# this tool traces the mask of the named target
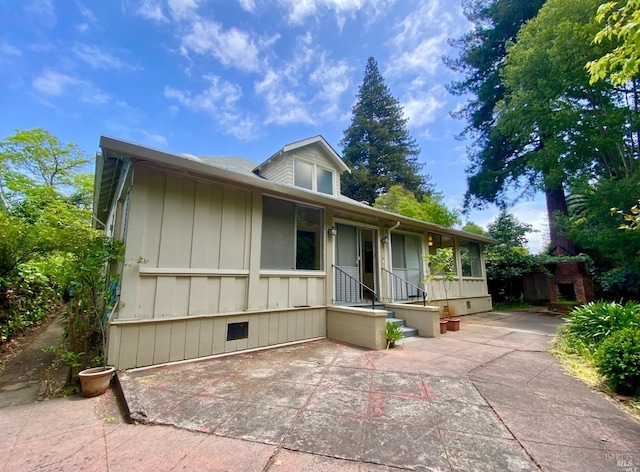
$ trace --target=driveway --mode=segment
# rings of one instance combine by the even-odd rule
[[[310,470],[392,470],[399,469],[445,471],[629,471],[640,470],[640,423],[608,399],[564,373],[553,357],[545,352],[561,320],[547,314],[495,312],[463,317],[460,330],[432,339],[411,337],[395,350],[372,351],[324,340],[200,361],[129,371],[119,376],[133,418],[140,423],[170,426],[223,438],[241,440],[258,448],[266,448],[263,459],[256,455],[255,470],[291,471]]]

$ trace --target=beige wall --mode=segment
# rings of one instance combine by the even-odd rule
[[[386,340],[385,333],[387,312],[384,310],[372,310],[361,308],[332,306],[327,308],[326,322],[328,338],[371,349],[384,349],[386,346]]]
[[[120,319],[184,316],[235,311],[246,309],[249,267],[251,220],[251,202],[249,192],[149,169],[142,164],[135,168],[135,181],[130,196],[125,261],[122,277],[121,305],[118,315]]]
[[[394,303],[385,305],[386,308],[395,312],[395,317],[406,321],[407,326],[418,329],[418,335],[422,337],[436,337],[440,335],[440,330],[439,323],[441,310],[439,306],[426,306],[411,304],[405,304]]]
[[[114,321],[110,327],[108,363],[120,369],[139,367],[214,355],[326,336],[326,310],[322,308],[310,308],[251,313],[242,313],[223,315],[184,317],[180,318],[137,321]],[[249,334],[247,339],[226,341],[228,323],[243,322],[248,320]]]
[[[294,172],[293,159],[291,155],[286,154],[279,156],[261,167],[260,174],[266,179],[275,182],[291,185],[293,185]]]
[[[447,301],[443,299],[433,300],[426,302],[432,306],[437,306],[441,308],[440,315],[443,318],[453,316],[465,315],[484,312],[492,310],[492,300],[490,295],[483,295],[474,297],[470,296],[453,299],[448,299],[449,312],[445,311],[444,307],[447,305]],[[419,304],[416,301],[414,305]]]
[[[326,336],[376,349],[384,347],[385,316],[370,316],[338,307],[329,307],[329,316],[325,312],[333,297],[331,266],[335,241],[329,236],[325,250],[325,271],[260,271],[260,254],[262,219],[262,193],[153,168],[142,161],[132,166],[133,186],[122,189],[122,196],[129,194],[128,211],[121,204],[119,215],[126,215],[126,262],[123,268],[119,309],[111,326],[108,361],[120,368],[136,367]],[[450,305],[457,315],[488,310],[491,306],[484,280],[463,280],[454,281],[455,288],[449,292]],[[226,342],[227,323],[242,320],[250,321],[249,339]],[[334,211],[325,209],[325,226],[335,225]],[[380,255],[384,267],[388,247]],[[327,331],[327,315],[331,321],[331,331]],[[472,308],[465,308],[470,299]],[[386,234],[379,228],[379,236]]]

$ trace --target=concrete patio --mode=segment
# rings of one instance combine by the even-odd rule
[[[0,409],[0,427],[8,434],[0,443],[0,470],[82,470],[369,471],[417,470],[424,471],[631,471],[640,468],[640,423],[612,401],[564,373],[553,357],[545,352],[560,320],[541,313],[491,313],[464,317],[460,330],[433,339],[415,338],[394,350],[373,351],[325,340],[219,358],[119,373],[128,408],[138,424],[125,424],[114,412],[114,391],[95,399],[71,398]]]

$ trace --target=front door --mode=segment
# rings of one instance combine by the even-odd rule
[[[376,286],[376,231],[371,229],[342,224],[337,224],[336,251],[336,265],[338,269],[335,274],[335,286],[336,302],[355,303],[361,303],[367,300],[372,300],[373,294],[362,285],[364,285],[374,291]]]

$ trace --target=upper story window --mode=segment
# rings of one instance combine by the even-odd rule
[[[296,159],[294,161],[294,182],[295,186],[322,193],[332,195],[334,194],[333,175],[333,171],[308,162]]]

